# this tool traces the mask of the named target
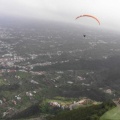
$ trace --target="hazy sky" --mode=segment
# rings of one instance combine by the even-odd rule
[[[94,20],[89,18],[85,18],[85,17],[78,20],[75,20],[75,17],[84,14],[90,14],[97,17],[100,21],[101,23],[100,27],[104,28],[105,27],[109,28],[110,29],[118,30],[120,31],[120,8],[120,0],[0,0],[0,17],[3,16],[9,16],[13,17],[13,16],[26,18],[33,19],[37,19],[58,20],[64,22],[64,21],[67,22],[76,23],[86,25],[99,26],[97,22]]]

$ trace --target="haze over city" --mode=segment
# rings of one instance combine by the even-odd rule
[[[120,30],[120,18],[119,13],[120,9],[119,4],[120,6],[120,1],[118,0],[115,1],[111,0],[70,0],[72,1],[66,0],[62,1],[56,0],[15,0],[0,0],[0,17],[8,17],[12,18],[13,17],[23,18],[23,21],[26,17],[27,19],[38,20],[50,20],[64,22],[69,22],[75,24],[82,24],[84,25],[98,27],[97,23],[92,19],[88,18],[84,18],[80,19],[77,21],[75,21],[75,18],[80,15],[87,14],[89,14],[95,16],[100,20],[101,24],[100,28],[107,28],[111,30]]]
[[[118,120],[120,117],[120,21],[120,17],[118,12],[120,11],[120,0],[67,0],[62,1],[58,0],[0,0],[0,120],[74,120]]]

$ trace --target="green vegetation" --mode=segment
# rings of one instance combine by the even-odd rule
[[[6,81],[1,78],[0,79],[0,86],[5,85],[9,84],[6,82]]]
[[[32,24],[31,28],[29,25],[23,27],[20,25],[17,29],[17,25],[11,27],[11,29],[4,27],[0,29],[1,33],[9,32],[5,35],[10,35],[11,37],[8,36],[1,38],[0,51],[0,106],[0,120],[5,112],[9,112],[9,114],[5,116],[5,118],[9,117],[20,118],[29,118],[37,114],[50,114],[50,118],[53,115],[57,115],[50,119],[63,120],[66,118],[66,120],[98,120],[103,113],[115,106],[111,103],[101,103],[112,99],[120,97],[120,45],[119,36],[108,33],[101,32],[96,35],[96,39],[94,39],[94,30],[90,29],[86,31],[86,29],[80,29],[76,27],[72,29],[70,26],[59,26],[54,23],[53,28],[51,23],[46,24],[45,22],[45,27],[42,23],[40,26],[36,24],[37,28]],[[99,102],[101,104],[95,105],[89,103],[79,106],[73,108],[78,108],[78,109],[71,111],[68,110],[70,105],[75,101],[78,101],[85,97],[91,100]],[[88,39],[83,39],[82,31],[87,33]],[[52,102],[60,104],[56,107]],[[111,92],[106,93],[107,90],[110,90]],[[13,110],[8,111],[11,107]],[[58,113],[62,111],[59,115]]]
[[[100,119],[101,120],[120,120],[120,107],[117,107],[113,108],[113,109],[106,112]]]
[[[101,70],[106,68],[107,69],[112,69],[110,68],[114,69],[118,69],[120,65],[120,56],[111,56],[113,57],[108,57],[110,58],[103,60],[105,59],[93,59],[91,60],[87,59],[83,59],[83,58],[78,60],[78,61],[73,60],[69,60],[69,62],[60,63],[60,62],[57,63],[50,66],[38,66],[34,67],[35,72],[36,71],[43,70],[47,70],[45,71],[50,70]]]
[[[49,120],[99,120],[100,117],[107,111],[115,106],[114,103],[110,102],[105,102],[107,103],[98,104],[100,105],[95,105],[87,107],[83,107],[78,109],[75,109],[71,111],[66,111],[62,112],[57,115],[53,117],[49,116],[48,119]]]
[[[46,102],[42,102],[39,106],[39,110],[40,108],[41,113],[54,115],[57,114],[62,111],[62,109],[58,107],[53,107],[49,105],[50,104]]]
[[[31,78],[31,74],[27,72],[17,72],[16,75],[20,76],[21,79],[27,79]]]
[[[50,103],[51,102],[57,102],[61,104],[62,105],[70,104],[74,102],[75,100],[79,100],[78,99],[72,98],[68,98],[57,96],[52,99],[46,99],[46,102]]]

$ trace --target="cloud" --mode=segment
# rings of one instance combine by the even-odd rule
[[[120,18],[119,13],[120,9],[119,4],[120,6],[120,0],[112,1],[114,0],[63,0],[40,0],[0,0],[0,16],[7,15],[12,16],[16,16],[26,18],[42,19],[53,20],[65,21],[70,22],[74,22],[74,18],[79,15],[84,14],[91,14],[95,16],[100,19],[102,26],[105,27],[116,29],[120,29],[120,22],[119,24]],[[82,19],[80,20],[81,24],[87,24],[89,25],[91,21],[91,24],[94,25],[94,21],[93,23],[91,19],[89,23],[87,18],[83,20]]]

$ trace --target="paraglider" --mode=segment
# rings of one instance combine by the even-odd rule
[[[86,37],[86,35],[83,35],[83,37]]]
[[[81,16],[76,17],[76,19],[83,17],[90,17],[96,20],[100,26],[100,21],[94,16],[86,14],[83,15],[79,15]]]

